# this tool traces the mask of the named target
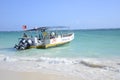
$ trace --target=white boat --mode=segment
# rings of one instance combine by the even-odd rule
[[[22,50],[32,48],[44,48],[45,49],[50,47],[54,47],[65,44],[71,42],[74,38],[74,33],[72,32],[68,32],[65,30],[53,30],[53,29],[54,27],[40,27],[41,28],[26,30],[29,31],[33,31],[37,32],[38,35],[34,37],[28,37],[24,32],[24,36],[21,38],[20,39],[19,44],[14,46],[16,47],[15,48],[18,50]],[[54,28],[58,28],[58,27],[56,27]],[[59,29],[60,28],[61,28],[60,26]],[[51,28],[52,30],[50,30]]]

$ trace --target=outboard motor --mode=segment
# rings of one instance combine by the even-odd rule
[[[19,44],[14,46],[14,48],[16,48],[18,50],[23,50],[31,48],[30,47],[33,43],[31,39],[26,39],[22,38],[19,43]]]

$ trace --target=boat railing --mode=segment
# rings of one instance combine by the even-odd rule
[[[62,34],[62,37],[68,37],[72,35],[74,33],[67,33],[69,34],[65,33],[67,34]]]

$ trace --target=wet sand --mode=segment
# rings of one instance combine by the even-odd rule
[[[83,80],[78,77],[69,75],[60,74],[50,73],[36,72],[18,72],[7,70],[0,69],[0,80]]]

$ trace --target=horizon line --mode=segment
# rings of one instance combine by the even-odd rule
[[[84,28],[74,29],[70,28],[69,30],[116,30],[120,29],[120,28]],[[7,30],[0,30],[0,32],[14,32],[23,31],[25,30],[9,30],[11,31]]]

